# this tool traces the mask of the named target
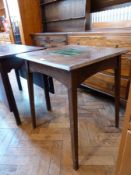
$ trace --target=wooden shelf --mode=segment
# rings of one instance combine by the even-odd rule
[[[47,2],[43,3],[45,2],[39,4],[41,5],[39,6],[48,5],[62,0],[52,0],[51,2]]]
[[[59,19],[48,21],[45,22],[47,23],[58,22],[63,21],[76,20],[85,18],[85,16],[80,16],[82,17],[78,17],[74,18],[76,17],[72,18]]]
[[[87,0],[80,0],[82,1],[76,0],[77,1],[69,0],[63,0],[65,1],[59,0],[44,0],[46,1],[41,1],[42,9],[43,21],[44,31],[49,32],[61,32],[66,31],[64,32],[81,31],[85,31],[85,29],[87,25],[88,22],[89,24],[89,17],[88,19],[90,8],[86,10],[86,6],[88,5],[89,7],[89,1]],[[49,4],[48,6],[44,6],[45,4]]]

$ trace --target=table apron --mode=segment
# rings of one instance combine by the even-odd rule
[[[111,58],[107,60],[101,61],[97,63],[92,64],[88,66],[86,66],[77,70],[75,74],[76,74],[77,80],[77,86],[78,86],[82,83],[88,78],[93,75],[101,71],[103,71],[109,69],[116,69],[117,67],[117,63],[121,57],[119,57],[113,58],[115,57]]]
[[[8,73],[9,72],[13,69],[18,69],[23,65],[25,61],[21,59],[19,59],[14,56],[10,57],[12,56],[8,57],[0,62],[0,64],[1,64],[4,71],[4,72]],[[1,68],[0,71],[1,73]]]
[[[98,72],[103,71],[107,69],[115,69],[117,65],[117,62],[120,57],[119,56],[115,58],[114,57],[103,61],[99,61],[98,63],[94,63],[90,65],[70,71],[65,70],[52,67],[48,66],[33,62],[28,62],[27,60],[28,68],[29,66],[29,71],[32,72],[42,73],[52,77],[59,81],[63,84],[68,87],[70,86],[70,84],[72,77],[76,79],[76,84],[75,86],[79,87],[80,84],[86,80],[86,79],[95,74]]]
[[[37,63],[32,62],[28,61],[30,62],[27,61],[29,72],[33,72],[31,73],[35,72],[38,73],[42,73],[52,77],[59,81],[66,86],[68,86],[69,82],[70,84],[69,80],[69,77],[71,73],[71,72],[64,70],[52,67],[51,67]]]

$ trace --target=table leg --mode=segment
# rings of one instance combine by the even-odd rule
[[[2,77],[0,72],[0,99],[10,110],[12,113],[12,104],[9,103],[7,97],[3,83]]]
[[[10,109],[14,114],[17,125],[20,125],[21,124],[21,120],[20,119],[18,110],[16,104],[12,89],[10,83],[9,78],[7,73],[5,72],[4,71],[1,65],[0,66],[1,73],[1,77],[3,84],[4,88],[7,99]]]
[[[116,61],[115,70],[115,124],[116,128],[119,128],[119,116],[120,102],[120,87],[121,73],[121,57],[119,57],[121,56],[117,57]]]
[[[49,92],[48,80],[48,76],[47,75],[43,75],[44,86],[45,98],[47,109],[49,111],[51,111],[51,106]]]
[[[73,163],[73,167],[76,171],[79,167],[78,160],[78,121],[77,106],[77,88],[69,88],[68,90],[69,106],[69,111],[70,123],[71,137],[72,149]]]
[[[18,85],[20,91],[22,91],[22,87],[20,78],[19,71],[20,70],[15,70],[16,77]]]
[[[48,81],[49,87],[49,91],[54,94],[55,92],[53,80],[53,78],[48,76]]]
[[[33,80],[33,73],[29,72],[29,69],[27,64],[27,79],[28,85],[29,99],[31,112],[32,122],[32,127],[35,128],[36,128],[36,121],[35,108],[34,95]]]

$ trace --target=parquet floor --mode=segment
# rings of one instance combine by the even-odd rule
[[[114,175],[115,166],[120,138],[121,133],[121,129],[114,129],[114,103],[106,97],[99,96],[95,94],[87,93],[81,90],[78,90],[79,103],[78,107],[79,113],[79,146],[80,168],[77,172],[72,169],[72,165],[70,141],[70,135],[68,113],[68,109],[67,92],[65,87],[56,81],[55,86],[56,94],[51,96],[52,108],[52,112],[47,112],[45,105],[43,91],[39,87],[35,87],[36,104],[37,114],[37,121],[38,127],[34,130],[32,129],[30,116],[26,81],[22,79],[23,92],[20,92],[17,87],[16,80],[12,78],[12,85],[15,96],[22,121],[22,125],[19,127],[16,126],[13,115],[1,102],[0,105],[0,175]],[[123,119],[124,108],[121,106],[121,124]]]

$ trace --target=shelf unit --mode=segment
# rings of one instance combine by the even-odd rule
[[[88,29],[90,29],[90,0],[65,0],[41,0],[40,3],[41,8],[42,12],[43,22],[43,31],[46,32],[73,32],[84,31]]]
[[[10,31],[6,32],[0,31],[0,44],[6,43],[10,43],[13,42],[13,37],[11,29],[12,30],[11,28]],[[3,16],[7,18],[9,22],[10,25],[10,21],[8,17],[7,10],[6,11],[5,1],[4,0],[0,0],[0,16]]]
[[[40,5],[46,5],[54,3],[59,1],[61,0],[41,0],[40,3]]]

